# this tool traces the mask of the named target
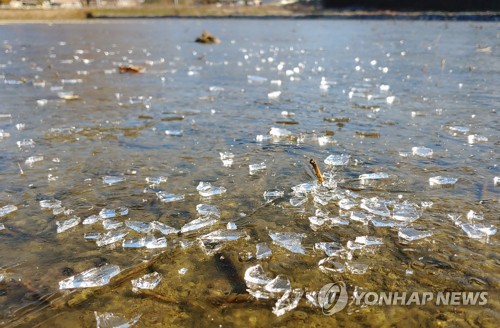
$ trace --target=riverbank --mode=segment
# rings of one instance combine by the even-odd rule
[[[219,6],[211,5],[189,6],[160,6],[145,6],[129,8],[97,8],[61,9],[0,9],[0,23],[51,21],[78,21],[92,19],[163,18],[272,18],[320,18],[343,19],[389,19],[412,20],[461,20],[484,21],[500,21],[500,12],[416,12],[349,10],[342,11],[318,9],[314,7],[274,6],[269,5],[259,6]]]

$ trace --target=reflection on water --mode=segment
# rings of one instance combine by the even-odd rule
[[[0,120],[0,208],[0,303],[1,323],[13,326],[94,326],[96,321],[137,322],[139,327],[203,325],[244,326],[291,325],[394,325],[404,318],[409,326],[424,325],[493,326],[498,314],[498,240],[496,233],[498,214],[498,76],[500,69],[497,24],[445,22],[214,20],[141,20],[86,24],[10,25],[1,27],[4,40],[0,60],[2,78]],[[345,310],[328,317],[315,305],[316,293],[324,284],[344,281],[349,295],[366,291],[489,291],[487,306],[361,306],[351,302]],[[77,274],[107,265],[120,266],[121,273],[101,287],[60,292],[58,283]],[[157,271],[162,278],[154,289],[132,291],[131,281]],[[223,41],[210,47],[192,42],[206,28]],[[308,159],[315,158],[326,181],[318,185]],[[120,65],[145,66],[144,74],[118,73]],[[248,281],[249,268],[260,268],[257,283]]]

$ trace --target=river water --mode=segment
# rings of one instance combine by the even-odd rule
[[[401,21],[311,20],[210,20],[164,19],[61,24],[17,24],[0,26],[2,45],[0,56],[0,130],[0,206],[3,210],[0,225],[0,323],[6,326],[93,327],[101,314],[112,313],[108,320],[124,321],[139,317],[136,327],[195,326],[252,327],[275,326],[494,326],[499,317],[498,198],[500,68],[498,23]],[[434,302],[390,305],[357,304],[354,297],[366,292],[429,292],[488,292],[487,305],[438,305]],[[93,268],[107,268],[118,265],[122,272],[103,287],[59,289],[61,281]],[[344,310],[326,316],[317,303],[317,292],[328,283],[344,283],[350,300]],[[131,281],[155,271],[163,278],[151,292],[133,292]],[[127,243],[145,237],[156,238],[158,248],[126,248]],[[278,276],[277,286],[251,284],[248,276],[261,267],[264,283]],[[220,44],[206,45],[193,42],[206,29],[222,40]],[[198,191],[201,181],[223,189],[220,195],[205,197]],[[326,179],[321,187],[308,161],[314,158]],[[118,73],[121,64],[145,67],[144,73]],[[220,213],[198,214],[198,204],[214,205]],[[105,246],[104,237],[117,232],[127,236]],[[447,177],[451,185],[431,185],[430,177]],[[186,224],[200,217],[208,225],[191,230]],[[272,254],[256,255],[256,244],[265,243]],[[104,209],[123,213],[105,221]],[[360,176],[377,172],[382,179],[368,180]],[[328,165],[330,154],[344,163]],[[173,234],[153,228],[168,224]],[[262,162],[265,168],[250,170]],[[262,196],[274,190],[276,197]],[[77,224],[64,231],[69,221]],[[232,158],[223,162],[221,153]]]

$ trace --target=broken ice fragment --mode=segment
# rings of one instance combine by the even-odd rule
[[[105,230],[113,230],[123,226],[123,222],[118,221],[110,219],[105,219],[102,221],[102,225]]]
[[[484,219],[483,215],[479,214],[472,210],[470,210],[467,214],[467,219],[470,220],[482,220]]]
[[[269,132],[269,135],[275,138],[290,137],[292,134],[289,130],[281,128],[272,127]]]
[[[413,222],[419,218],[420,216],[415,207],[411,204],[407,202],[405,202],[398,204],[394,204],[392,218],[399,221],[409,222]]]
[[[170,136],[175,136],[179,137],[183,135],[183,131],[179,130],[166,130],[164,131],[165,135]]]
[[[264,271],[264,270],[260,264],[257,264],[257,265],[250,267],[245,271],[244,278],[248,286],[249,285],[264,285],[268,284],[271,280],[268,276]]]
[[[114,176],[106,176],[102,178],[104,184],[112,185],[125,181],[125,179],[124,177]]]
[[[324,161],[325,164],[333,166],[343,166],[348,164],[350,160],[350,155],[342,154],[340,155],[329,155]]]
[[[241,236],[239,232],[228,230],[230,231],[217,230],[202,236],[199,238],[202,240],[213,242],[218,241],[230,241],[239,239]]]
[[[345,249],[342,245],[336,242],[318,242],[320,243],[315,243],[314,248],[316,250],[321,250],[325,252],[325,253],[328,257],[337,256],[341,254]]]
[[[269,234],[273,241],[273,242],[286,249],[294,253],[305,254],[305,251],[301,243],[301,239],[305,237],[305,234],[296,233],[292,232],[275,232]]]
[[[138,238],[131,238],[123,239],[122,243],[122,247],[125,248],[141,248],[145,246],[145,237],[140,237]]]
[[[149,223],[139,221],[127,220],[126,222],[125,220],[125,225],[129,228],[136,231],[140,233],[150,233],[154,227]]]
[[[18,208],[14,205],[6,205],[1,208],[0,209],[0,217],[6,216],[8,214],[17,210]]]
[[[95,223],[101,219],[100,216],[94,214],[89,216],[83,220],[82,224],[86,225],[90,225]]]
[[[227,225],[227,229],[230,230],[237,230],[237,225],[233,222],[228,222]]]
[[[24,139],[21,141],[17,141],[17,144],[19,148],[28,147],[33,148],[35,145],[35,143],[33,139]]]
[[[97,328],[129,328],[134,326],[139,320],[141,316],[140,314],[129,320],[124,317],[123,315],[111,313],[99,313],[95,311],[94,313],[96,320],[97,324]]]
[[[336,273],[341,272],[345,272],[345,265],[342,263],[337,261],[333,258],[332,257],[328,257],[328,258],[323,259],[318,262],[319,269],[324,273],[329,274],[333,272]]]
[[[220,217],[220,213],[219,209],[215,206],[206,204],[198,204],[196,207],[197,212],[201,215],[206,216],[212,215],[216,217]]]
[[[99,217],[103,219],[107,219],[116,217],[116,211],[114,209],[104,208],[99,212]]]
[[[25,164],[31,167],[34,163],[45,160],[43,156],[31,156],[25,160]]]
[[[370,245],[382,245],[383,243],[382,238],[375,237],[371,236],[358,236],[357,238],[356,236],[355,242],[361,244],[369,246]]]
[[[468,133],[470,129],[466,127],[460,126],[450,126],[449,129],[450,131],[455,132],[461,133],[464,134]]]
[[[174,234],[178,233],[180,231],[161,222],[157,221],[152,221],[154,222],[151,222],[152,229],[160,232],[165,235]]]
[[[361,205],[360,207],[373,214],[385,217],[389,217],[390,216],[390,212],[386,205],[384,201],[382,201],[375,197],[368,199],[362,199]]]
[[[81,288],[96,287],[103,286],[109,283],[110,279],[120,273],[120,268],[116,265],[105,265],[97,268],[93,268],[76,275],[63,280],[59,282],[59,288],[62,289]]]
[[[101,234],[98,232],[89,232],[84,234],[84,239],[88,241],[95,241],[101,237]]]
[[[433,232],[429,231],[418,230],[411,227],[402,227],[399,229],[398,236],[401,238],[411,242],[412,241],[421,239],[426,238],[432,236]]]
[[[345,210],[349,210],[356,206],[357,204],[356,202],[348,198],[344,198],[340,200],[338,204],[340,208]]]
[[[500,177],[494,177],[493,182],[494,186],[499,186],[500,184]]]
[[[221,161],[222,161],[224,166],[227,167],[231,167],[234,161],[234,154],[233,154],[229,152],[221,152],[219,153],[220,157]]]
[[[189,270],[186,268],[182,268],[178,270],[179,275],[180,274],[183,275]]]
[[[468,224],[463,224],[460,226],[464,232],[468,235],[469,238],[478,239],[491,235],[495,235],[497,231],[497,230],[493,225],[489,225],[478,223],[466,223]]]
[[[278,299],[272,311],[278,317],[283,315],[287,312],[292,310],[297,307],[299,302],[302,297],[303,293],[302,289],[295,288],[297,289],[286,291],[280,299]]]
[[[266,166],[264,162],[263,162],[259,164],[250,164],[249,167],[249,174],[251,175],[255,174],[259,171],[265,170],[266,168]]]
[[[62,222],[58,221],[56,221],[57,229],[57,233],[60,233],[72,228],[78,225],[80,222],[81,221],[79,217],[74,216]]]
[[[365,263],[359,263],[347,262],[346,265],[347,270],[352,274],[365,274],[369,267],[369,265]]]
[[[162,279],[162,275],[161,274],[157,272],[152,272],[154,273],[147,274],[137,279],[135,279],[131,280],[132,286],[133,286],[133,290],[136,289],[153,289],[159,284]]]
[[[43,209],[49,209],[60,208],[61,206],[61,201],[59,200],[54,199],[52,200],[44,200],[40,201],[40,207]]]
[[[377,172],[379,173],[374,173],[364,174],[360,175],[359,178],[361,181],[361,183],[367,183],[372,180],[380,180],[389,178],[389,176],[387,173],[381,172]]]
[[[267,243],[263,242],[262,243],[258,243],[256,246],[256,258],[260,260],[261,259],[266,258],[272,255],[272,252]]]
[[[415,156],[425,157],[429,158],[432,157],[433,153],[433,150],[429,148],[423,147],[412,147],[412,154]]]
[[[157,196],[159,199],[161,201],[165,203],[173,202],[181,200],[184,200],[185,195],[179,195],[168,193],[163,192],[159,192],[158,191]]]
[[[208,216],[206,217],[201,217],[190,222],[184,225],[181,229],[181,233],[185,233],[190,231],[197,230],[214,224],[218,221],[217,220]]]
[[[226,192],[226,188],[222,187],[217,187],[210,184],[212,183],[204,182],[200,182],[197,187],[197,189],[200,195],[204,197],[208,197],[222,194]]]
[[[370,222],[376,227],[392,227],[404,225],[401,223],[397,223],[393,221],[381,218],[373,217]]]
[[[274,279],[267,283],[264,287],[265,290],[271,293],[283,293],[291,290],[291,285],[290,281],[288,277],[282,274],[278,274]]]
[[[248,75],[247,78],[248,83],[263,83],[267,81],[268,79],[264,77],[252,75]]]
[[[455,185],[458,180],[457,178],[447,177],[439,176],[435,176],[437,177],[433,177],[429,178],[429,182],[430,186],[441,186],[445,187],[446,186],[451,186]]]
[[[128,231],[124,230],[116,230],[114,231],[110,231],[103,235],[98,239],[96,240],[96,244],[99,248],[100,247],[115,243],[116,242],[123,239],[128,233]]]
[[[281,93],[281,91],[275,91],[268,93],[268,98],[271,99],[276,99],[280,97]]]
[[[148,177],[145,179],[147,183],[151,186],[156,186],[167,181],[167,177],[159,176],[161,177]]]
[[[265,191],[263,195],[264,198],[267,203],[271,202],[276,199],[280,198],[284,196],[284,192],[279,190],[272,190],[270,191]]]
[[[337,142],[334,138],[333,136],[322,136],[317,138],[318,142],[318,143],[320,146],[324,146],[330,144],[336,144]]]
[[[366,225],[372,218],[373,217],[365,213],[357,211],[352,211],[350,217],[351,220],[361,222]]]
[[[478,135],[469,135],[468,138],[468,143],[471,144],[479,143],[483,142],[487,142],[488,140],[488,138],[484,136]]]
[[[157,238],[153,236],[149,236],[145,237],[145,242],[144,246],[148,249],[165,248],[167,247],[167,241],[165,237],[161,237]]]

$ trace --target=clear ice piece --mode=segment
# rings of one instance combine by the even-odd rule
[[[401,223],[395,222],[391,220],[382,218],[374,217],[373,217],[370,222],[376,227],[391,227],[400,226],[403,224]]]
[[[114,209],[104,208],[99,212],[99,217],[103,219],[107,219],[116,217],[116,211]]]
[[[159,184],[167,182],[167,177],[159,176],[161,177],[146,177],[146,179],[145,179],[148,184],[153,187],[154,186],[158,186]]]
[[[101,233],[97,232],[88,232],[84,234],[84,239],[88,241],[95,241],[101,237]]]
[[[228,222],[226,227],[228,231],[229,230],[237,230],[237,226],[236,223],[232,222]]]
[[[335,166],[344,166],[348,164],[350,160],[350,155],[345,154],[341,154],[339,155],[329,155],[324,161],[324,162],[326,165]]]
[[[110,219],[105,219],[102,221],[102,225],[105,230],[113,230],[123,226],[123,222],[118,221]]]
[[[268,284],[271,280],[268,276],[264,271],[264,270],[260,264],[256,265],[248,268],[245,272],[244,278],[247,284],[250,285],[264,285]]]
[[[178,270],[179,275],[180,274],[183,275],[189,270],[186,268],[182,268]]]
[[[330,257],[334,256],[338,256],[344,252],[345,248],[340,244],[336,242],[317,242],[319,243],[315,243],[314,248],[316,250],[320,250],[324,251],[327,256]]]
[[[95,318],[96,318],[97,328],[129,328],[134,326],[139,320],[141,316],[140,314],[129,320],[124,317],[124,316],[120,314],[108,313],[102,313],[94,312]]]
[[[460,226],[462,230],[466,233],[469,238],[478,239],[480,239],[487,236],[496,234],[497,230],[495,226],[478,223],[467,223]]]
[[[267,243],[263,242],[261,243],[256,244],[256,258],[259,260],[265,258],[266,258],[272,255],[272,252]]]
[[[16,211],[18,209],[17,206],[8,204],[10,205],[6,205],[1,208],[0,209],[0,217],[3,217],[12,212]]]
[[[363,212],[356,211],[352,211],[350,216],[350,220],[354,221],[361,222],[366,225],[367,223],[371,221],[372,218],[373,217]]]
[[[488,138],[487,137],[475,134],[473,135],[469,135],[468,138],[468,143],[471,144],[479,143],[483,142],[487,142],[488,140]]]
[[[95,215],[91,215],[85,218],[82,223],[85,225],[91,225],[95,223],[101,219],[101,217],[97,215],[93,214]]]
[[[179,195],[168,193],[163,192],[159,192],[158,191],[157,196],[159,199],[161,201],[165,203],[173,202],[175,201],[184,200],[185,196],[183,195]]]
[[[63,280],[59,282],[59,288],[62,289],[83,288],[103,286],[109,283],[110,279],[120,273],[120,268],[116,265],[105,265],[97,268],[93,268]]]
[[[425,157],[429,158],[432,157],[433,154],[433,150],[429,148],[425,147],[412,147],[412,154],[415,156]]]
[[[367,245],[382,245],[383,243],[382,238],[375,237],[371,236],[358,236],[357,238],[356,236],[355,242],[360,244]]]
[[[264,287],[265,290],[271,293],[283,293],[291,290],[291,285],[290,281],[288,277],[282,274],[278,274],[274,279],[267,283]]]
[[[125,248],[140,248],[145,247],[145,237],[139,237],[137,238],[129,238],[123,239],[122,243],[122,247]]]
[[[269,132],[269,135],[275,138],[279,138],[288,137],[292,135],[291,131],[287,130],[287,129],[272,127]]]
[[[411,204],[407,202],[402,202],[404,203],[394,204],[392,218],[395,220],[406,222],[410,223],[416,221],[420,216],[420,215],[414,205]]]
[[[185,233],[191,231],[200,229],[214,224],[217,223],[217,219],[216,219],[209,217],[201,217],[199,218],[191,221],[184,225],[181,229],[181,233]]]
[[[331,257],[327,257],[319,261],[318,264],[320,271],[327,274],[334,273],[338,273],[345,272],[345,268],[346,269],[344,264]]]
[[[153,289],[159,284],[162,279],[162,275],[161,274],[157,272],[152,272],[154,273],[147,274],[137,279],[130,280],[134,289]]]
[[[52,200],[44,200],[40,201],[40,207],[43,209],[51,209],[60,208],[62,203],[60,202],[62,201],[54,199]]]
[[[289,202],[292,206],[297,207],[301,206],[307,202],[307,197],[299,196],[298,197],[294,197],[290,198]]]
[[[274,243],[294,253],[305,254],[305,251],[301,243],[301,239],[305,237],[305,234],[296,233],[292,232],[275,232],[269,234],[272,239]]]
[[[250,164],[249,167],[249,174],[252,175],[256,174],[257,173],[266,169],[266,166],[264,162],[257,164]]]
[[[164,223],[157,221],[156,221],[151,222],[151,223],[153,230],[156,230],[160,232],[165,235],[174,234],[178,233],[179,231],[179,230],[167,225]]]
[[[272,312],[278,317],[283,315],[287,312],[292,310],[297,307],[299,302],[302,297],[303,293],[302,289],[295,288],[297,289],[286,291],[280,299],[278,299],[273,308]]]
[[[167,241],[165,237],[161,237],[157,238],[153,236],[147,236],[145,239],[145,244],[144,246],[148,249],[166,248],[167,246]]]
[[[415,229],[411,227],[402,227],[399,229],[398,236],[401,238],[411,242],[417,240],[425,238],[432,236],[433,233],[430,231],[424,231]]]
[[[268,79],[264,77],[260,76],[252,75],[247,75],[247,79],[248,83],[263,83],[268,81]]]
[[[56,221],[57,229],[57,233],[60,233],[70,229],[78,225],[81,221],[82,220],[78,217],[74,216],[62,222],[58,221]]]
[[[341,209],[345,210],[349,210],[358,205],[357,204],[355,201],[354,201],[348,198],[344,198],[340,200],[338,204]]]
[[[226,188],[222,187],[218,187],[214,186],[210,183],[206,182],[200,182],[197,187],[197,189],[200,195],[204,197],[208,197],[222,194],[226,192]]]
[[[151,223],[143,222],[139,221],[127,220],[126,222],[125,220],[125,225],[129,228],[140,233],[149,233],[152,231],[153,227]]]
[[[112,230],[114,231],[110,231],[103,235],[97,240],[96,241],[96,245],[99,247],[105,246],[111,244],[112,244],[123,239],[128,233],[127,231],[123,230]]]
[[[439,176],[435,176],[437,177],[433,177],[429,178],[429,182],[430,186],[451,186],[455,185],[458,180],[457,178],[447,177]]]
[[[165,135],[170,136],[174,136],[179,137],[183,135],[183,131],[181,130],[166,130],[164,131]]]
[[[373,180],[377,180],[388,179],[389,177],[390,176],[386,173],[382,172],[378,172],[376,173],[363,174],[358,177],[361,181],[361,183],[369,183],[369,181]]]
[[[484,220],[484,216],[475,212],[476,211],[470,210],[467,214],[467,219],[471,221],[474,220]]]
[[[374,197],[373,198],[367,199],[362,199],[360,207],[372,214],[381,216],[385,217],[389,217],[390,216],[390,212],[386,205],[385,201],[379,200],[378,198]]]
[[[369,265],[365,263],[353,262],[349,262],[347,263],[346,264],[346,269],[352,274],[365,274],[369,268]]]
[[[125,179],[124,177],[116,176],[106,176],[102,178],[104,184],[112,185],[125,181]]]
[[[271,202],[276,199],[280,198],[284,196],[284,192],[279,190],[272,190],[268,191],[265,191],[263,195],[264,198],[266,202],[267,203]]]
[[[234,154],[229,152],[221,152],[219,153],[220,157],[221,161],[222,161],[224,166],[227,167],[231,167],[234,161]]]
[[[280,97],[278,96],[280,96],[282,92],[280,91],[275,91],[268,93],[268,98],[271,99],[276,99]]]
[[[220,213],[219,209],[215,206],[206,204],[198,204],[196,207],[197,213],[203,216],[209,216],[211,215],[218,218],[220,217]]]
[[[34,163],[45,160],[43,156],[31,156],[25,160],[25,164],[31,167]]]

